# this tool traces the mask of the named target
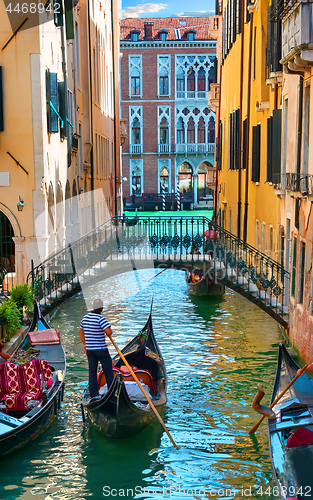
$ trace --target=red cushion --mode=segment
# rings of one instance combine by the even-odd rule
[[[313,444],[313,432],[309,431],[308,429],[301,427],[296,430],[296,431],[293,435],[289,437],[287,442],[286,447],[289,448],[297,447],[310,444]]]

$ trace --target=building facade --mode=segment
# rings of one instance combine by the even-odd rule
[[[284,77],[281,108],[283,113],[282,136],[282,155],[281,172],[277,179],[276,192],[281,204],[281,223],[283,227],[285,242],[285,267],[290,273],[290,295],[289,312],[290,338],[306,361],[311,362],[313,355],[313,275],[312,269],[313,251],[312,243],[313,237],[313,216],[312,212],[313,194],[313,132],[312,128],[313,118],[313,98],[311,81],[313,74],[313,35],[311,23],[313,8],[311,3],[294,2],[291,9],[287,7],[282,13],[282,63],[284,71]]]
[[[118,5],[110,2],[80,0],[73,3],[64,0],[61,13],[54,12],[54,3],[47,3],[44,11],[35,23],[32,17],[10,18],[4,1],[0,2],[1,35],[0,70],[0,227],[1,286],[10,288],[9,278],[18,283],[25,281],[33,259],[35,266],[47,257],[80,237],[121,209],[119,124],[118,71],[114,74],[113,56],[118,59],[119,48],[118,27]]]
[[[216,42],[209,33],[214,29],[213,18],[190,18],[127,19],[121,20],[121,110],[122,118],[127,120],[129,135],[122,148],[123,174],[127,179],[123,186],[124,196],[127,200],[139,201],[144,199],[146,206],[164,192],[171,208],[175,208],[173,201],[179,189],[182,202],[197,203],[200,196],[205,196],[214,185],[215,115],[207,106],[207,94],[216,74]]]

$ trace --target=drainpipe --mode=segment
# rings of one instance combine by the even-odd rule
[[[87,0],[87,6],[88,10],[87,14],[88,22],[88,28],[89,62],[89,66],[90,88],[90,136],[92,147],[90,153],[90,162],[91,166],[90,170],[91,176],[91,202],[92,228],[96,227],[95,219],[94,196],[94,173],[93,150],[94,137],[93,122],[93,96],[92,73],[92,61],[91,38],[90,13],[90,0]]]
[[[241,49],[240,72],[240,94],[239,117],[239,147],[238,170],[238,201],[237,224],[237,237],[240,238],[241,236],[241,181],[242,159],[242,115],[243,93],[243,80],[244,58],[244,22],[245,8],[245,4],[244,0],[242,0],[241,17]]]
[[[222,147],[220,140],[220,125],[221,103],[221,99],[222,77],[222,64],[220,64],[220,68],[219,89],[219,101],[218,112],[217,127],[218,133],[216,142],[218,147],[215,153],[215,171],[216,177],[215,182],[214,205],[214,222],[217,223],[218,219],[218,184],[219,172],[219,168],[221,168],[220,161],[221,156],[220,153],[220,147]],[[221,59],[221,53],[220,56]]]
[[[298,123],[297,144],[297,161],[296,165],[297,169],[297,173],[299,174],[301,170],[301,155],[302,133],[303,111],[303,76],[300,76],[299,89],[299,98],[298,117],[299,115]]]
[[[117,98],[116,85],[116,73],[118,65],[116,63],[115,59],[116,51],[114,37],[114,21],[113,16],[115,15],[114,2],[116,0],[111,0],[111,25],[112,47],[112,64],[113,86],[113,116],[114,134],[113,138],[114,144],[113,165],[114,163],[114,216],[118,216],[117,199],[117,161],[118,147],[117,140],[119,123],[117,121],[117,109],[116,102]]]
[[[250,128],[250,119],[251,97],[251,83],[252,61],[252,50],[253,28],[253,12],[250,12],[250,33],[249,48],[248,71],[248,78],[247,101],[247,112],[246,135],[246,150],[245,167],[246,171],[245,176],[245,206],[244,221],[243,238],[245,242],[247,239],[247,234],[248,212],[248,205],[249,183],[249,150]]]

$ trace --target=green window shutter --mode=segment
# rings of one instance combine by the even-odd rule
[[[4,105],[3,86],[3,69],[1,65],[0,68],[0,132],[4,131]]]
[[[74,39],[74,13],[73,0],[64,0],[65,4],[65,18],[66,34],[66,38],[67,40],[72,39]]]
[[[274,110],[273,109],[272,128],[272,170],[275,182],[278,182],[281,172],[281,146],[282,124],[282,109]]]
[[[236,15],[237,5],[237,1],[240,1],[238,0],[233,0],[233,37],[232,42],[234,43],[236,39]]]
[[[269,117],[267,120],[267,182],[273,182],[273,172],[272,157],[273,137],[272,129],[273,125],[273,117]]]
[[[232,122],[233,124],[233,117],[232,113],[230,113],[229,118],[229,146],[230,150],[229,161],[229,168],[232,169],[233,169],[233,127]]]
[[[59,27],[63,26],[63,0],[53,0],[54,17],[54,21],[55,25]]]
[[[67,130],[68,126],[67,125],[67,94],[65,86],[65,82],[58,82],[58,86],[59,108],[59,113],[63,121],[63,128],[61,125],[60,130],[61,136],[66,137],[67,137]]]
[[[242,8],[242,0],[238,0],[239,4],[238,15],[239,16],[238,23],[238,33],[241,33],[242,29],[241,24]]]
[[[223,141],[222,143],[223,126],[222,122],[220,121],[219,138],[219,170],[222,170],[222,147]]]
[[[239,153],[240,155],[239,146],[239,130],[240,122],[239,124],[240,111],[238,108],[235,112],[236,121],[235,138],[235,168],[238,169],[239,169]]]
[[[253,127],[252,146],[252,181],[255,182],[260,182],[260,129],[261,129],[260,125],[258,125]]]
[[[56,112],[59,113],[59,104],[58,89],[57,74],[55,73],[50,73],[50,132],[53,133],[57,133],[59,130],[59,118]],[[52,103],[53,107],[51,105]]]
[[[296,277],[296,272],[297,252],[297,238],[294,237],[293,240],[293,247],[292,266],[292,275],[291,290],[291,294],[294,298],[295,297]]]
[[[50,103],[51,98],[50,95],[50,72],[47,68],[45,73],[46,75],[46,100],[47,120],[47,131],[50,132],[51,132],[51,117],[50,110],[51,112]]]
[[[245,169],[246,169],[246,165],[247,151],[246,152],[247,146],[247,118],[243,121],[242,128],[243,126],[242,135],[242,168]]]

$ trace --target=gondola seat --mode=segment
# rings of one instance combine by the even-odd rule
[[[140,382],[148,386],[150,390],[151,394],[155,395],[157,391],[156,390],[156,383],[154,378],[148,370],[143,370],[133,366],[132,367],[133,370]],[[113,367],[114,374],[121,373],[125,382],[134,381],[133,377],[124,364],[119,368]],[[99,388],[106,384],[106,379],[102,369],[98,375],[98,384]]]
[[[35,359],[22,366],[17,365],[9,362],[0,364],[0,400],[5,401],[6,409],[10,411],[20,411],[25,410],[26,403],[31,400],[42,400],[42,380],[47,383],[47,389],[53,384],[51,367],[47,361],[40,359]]]
[[[296,430],[296,432],[289,437],[286,446],[288,448],[293,448],[305,445],[313,444],[313,432],[303,427],[301,427]]]

